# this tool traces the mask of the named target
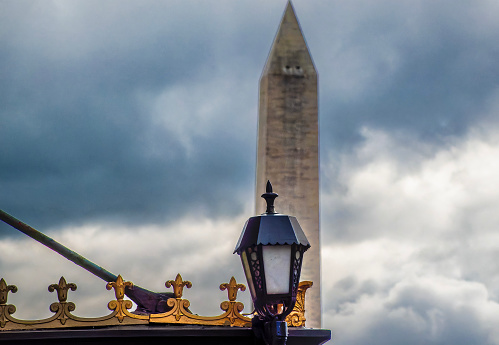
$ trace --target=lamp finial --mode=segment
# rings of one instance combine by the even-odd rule
[[[265,193],[260,196],[265,199],[267,203],[266,213],[269,214],[274,214],[278,212],[275,212],[274,203],[275,198],[279,196],[277,195],[279,194],[273,193],[273,189],[271,184],[269,180],[268,179],[266,186],[266,193]]]

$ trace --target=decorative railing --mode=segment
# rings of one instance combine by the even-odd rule
[[[167,299],[167,304],[171,309],[165,313],[145,315],[136,314],[128,310],[132,307],[132,301],[124,299],[125,286],[133,287],[133,283],[123,280],[120,275],[115,282],[106,283],[107,290],[114,289],[116,299],[109,302],[107,308],[112,311],[107,316],[87,318],[72,314],[76,307],[74,303],[67,301],[69,290],[74,291],[78,288],[75,283],[67,283],[65,279],[61,277],[58,284],[51,284],[48,288],[49,292],[57,291],[58,302],[50,304],[50,311],[54,313],[51,317],[37,320],[26,320],[18,319],[13,316],[16,310],[15,306],[7,303],[8,294],[17,292],[18,288],[14,285],[8,285],[2,277],[0,281],[0,331],[30,329],[77,327],[94,327],[116,325],[145,324],[153,323],[172,324],[212,325],[238,327],[251,327],[251,319],[241,314],[244,307],[243,303],[236,301],[238,291],[246,289],[245,285],[237,283],[233,276],[228,283],[220,284],[220,290],[227,290],[229,300],[221,303],[222,314],[217,316],[200,316],[189,312],[190,301],[182,298],[184,287],[191,288],[193,283],[187,281],[183,281],[181,275],[177,274],[176,279],[167,281],[164,285],[168,288],[173,287],[175,298]],[[305,291],[312,286],[312,282],[306,281],[300,283],[295,307],[290,315],[285,319],[290,327],[299,327],[305,325]]]

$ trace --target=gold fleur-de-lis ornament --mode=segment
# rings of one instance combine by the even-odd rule
[[[220,290],[223,291],[227,289],[228,291],[228,297],[231,302],[236,300],[238,290],[245,291],[246,287],[244,284],[237,284],[236,279],[232,276],[229,283],[224,283],[220,285]]]
[[[12,293],[16,293],[18,289],[17,288],[15,285],[7,285],[7,284],[3,278],[1,278],[0,281],[0,305],[3,305],[7,303],[7,297],[10,290]]]
[[[61,276],[61,277],[58,284],[52,284],[48,287],[48,291],[51,292],[57,290],[58,298],[59,302],[65,302],[67,301],[68,291],[70,289],[74,292],[77,288],[76,284],[72,283],[68,284],[63,276]]]
[[[108,282],[106,286],[107,291],[112,289],[110,288],[115,288],[115,293],[116,299],[121,302],[124,298],[125,292],[124,294],[125,288],[125,287],[129,286],[129,287],[133,288],[133,283],[128,281],[124,281],[121,275],[118,275],[116,282]]]
[[[178,298],[182,298],[183,292],[183,287],[186,286],[187,288],[191,288],[193,284],[189,281],[183,281],[181,275],[178,273],[175,280],[170,280],[164,283],[167,288],[169,288],[173,286],[175,298],[180,299]]]

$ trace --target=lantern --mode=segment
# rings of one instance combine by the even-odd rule
[[[264,214],[249,218],[244,227],[234,252],[240,255],[242,263],[255,309],[260,320],[265,322],[272,321],[284,321],[285,317],[292,311],[295,303],[304,253],[310,246],[309,242],[295,217],[276,213],[274,209],[274,200],[278,195],[272,191],[272,185],[268,180],[265,192],[262,196],[267,201],[267,209]]]

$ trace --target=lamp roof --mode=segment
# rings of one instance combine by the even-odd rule
[[[295,217],[281,214],[272,214],[266,213],[261,215],[252,217],[247,220],[235,249],[234,252],[239,254],[246,248],[256,245],[286,245],[297,244],[305,246],[307,250],[310,245],[300,225]]]

